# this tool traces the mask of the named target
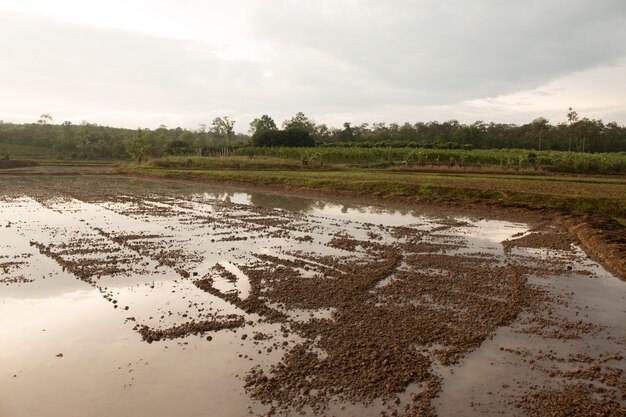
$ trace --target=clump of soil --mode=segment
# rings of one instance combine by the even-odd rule
[[[38,249],[40,253],[53,259],[65,270],[66,269],[80,279],[93,285],[99,277],[106,275],[126,274],[133,269],[143,259],[135,254],[121,255],[116,248],[101,248],[96,251],[85,247],[86,242],[83,239],[69,244],[54,244],[46,245],[31,240],[30,244]],[[112,254],[105,257],[97,256],[105,253]],[[97,241],[90,241],[90,245],[97,245]],[[94,254],[92,258],[84,257],[88,254]]]
[[[137,326],[137,330],[142,336],[145,341],[149,343],[156,341],[167,339],[174,339],[193,334],[196,335],[214,331],[237,328],[242,326],[246,323],[243,317],[235,315],[228,315],[227,317],[201,321],[197,322],[193,321],[165,329],[155,329],[145,325]]]
[[[13,284],[25,284],[30,283],[35,281],[32,279],[27,278],[23,275],[19,275],[19,276],[6,277],[0,278],[0,284],[4,284],[7,286]]]
[[[279,311],[266,305],[266,303],[261,300],[259,296],[261,288],[259,284],[258,280],[251,279],[251,294],[245,299],[240,299],[238,292],[228,292],[224,293],[213,286],[213,279],[210,277],[193,281],[198,288],[229,302],[238,307],[247,313],[253,313],[258,314],[263,317],[269,322],[280,322],[286,320],[286,315]],[[235,282],[237,277],[218,264],[212,268],[230,282]]]
[[[556,250],[565,251],[570,251],[575,241],[567,235],[562,233],[557,233],[555,227],[544,223],[540,228],[536,228],[528,234],[520,237],[502,242],[505,250],[514,247],[535,248]]]
[[[602,389],[595,389],[591,385],[581,384],[569,385],[561,389],[541,389],[527,394],[516,404],[530,417],[542,417],[546,416],[563,417],[587,417],[591,416],[606,417],[621,417],[626,415],[626,408],[615,401],[607,398]]]
[[[562,319],[548,318],[537,316],[533,316],[523,321],[527,325],[518,331],[539,335],[545,338],[564,339],[579,339],[582,334],[591,334],[600,330],[600,326],[580,320],[573,321]]]
[[[3,274],[8,274],[13,271],[17,269],[22,265],[26,265],[26,262],[20,261],[9,261],[5,262],[0,262],[0,269],[2,270]]]

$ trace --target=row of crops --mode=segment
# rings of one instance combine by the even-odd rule
[[[561,172],[576,173],[626,173],[626,153],[582,153],[555,151],[531,151],[518,149],[486,150],[387,148],[344,148],[332,147],[302,148],[278,147],[274,148],[260,147],[235,148],[219,156],[236,157],[249,161],[251,166],[263,163],[255,159],[267,159],[270,166],[282,160],[298,162],[304,165],[320,166],[332,164],[366,165],[387,164],[399,164],[411,166],[496,166],[505,169],[536,168]],[[215,157],[173,157],[166,159],[175,164],[184,161],[191,166],[199,168],[216,166]]]

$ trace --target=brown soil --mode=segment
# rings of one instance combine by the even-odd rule
[[[626,228],[613,219],[609,219],[603,216],[597,215],[584,215],[580,216],[570,215],[565,216],[560,216],[556,218],[557,224],[563,225],[571,236],[577,238],[584,250],[592,257],[600,262],[622,279],[626,280]]]
[[[524,410],[529,417],[542,417],[547,416],[562,417],[587,417],[591,416],[606,417],[622,417],[626,415],[626,408],[615,401],[610,399],[602,389],[595,389],[585,384],[576,384],[567,386],[562,389],[548,389],[540,390],[527,394],[523,399],[518,402],[518,406]]]

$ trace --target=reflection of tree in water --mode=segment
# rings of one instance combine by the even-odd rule
[[[319,203],[315,200],[304,198],[290,196],[286,196],[266,194],[251,193],[250,196],[250,202],[255,205],[267,208],[276,208],[291,211],[308,211]]]

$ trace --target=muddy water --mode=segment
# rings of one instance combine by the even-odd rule
[[[264,413],[378,416],[382,412],[418,415],[534,415],[519,405],[527,395],[580,382],[594,384],[605,390],[602,400],[623,407],[626,396],[624,348],[626,341],[626,285],[590,259],[561,232],[540,221],[503,221],[451,215],[340,204],[295,197],[113,178],[28,178],[2,179],[0,211],[0,416],[234,416]],[[398,352],[377,369],[356,344],[348,363],[331,345],[344,343],[346,334],[354,339],[369,338],[377,352],[388,348]],[[363,314],[413,312],[408,327],[395,327],[396,320],[385,317],[381,328],[346,322],[345,316],[361,310],[349,300],[367,305]],[[394,357],[417,356],[426,368],[404,379],[368,375],[368,367],[391,373],[412,372],[404,361],[395,368]],[[303,349],[314,354],[315,367],[302,377],[297,370],[307,362],[289,361]],[[361,291],[353,293],[336,282],[353,277]],[[377,339],[383,328],[393,334],[394,345]],[[423,394],[428,381],[438,381],[436,393]],[[400,334],[408,329],[433,335],[425,338]],[[509,292],[506,285],[522,285],[525,292]],[[416,409],[417,397],[425,399],[427,405]],[[336,367],[336,379],[322,369]],[[598,367],[592,376],[585,371],[592,366]],[[249,377],[261,369],[265,377]],[[333,298],[334,293],[345,293],[347,298]]]

